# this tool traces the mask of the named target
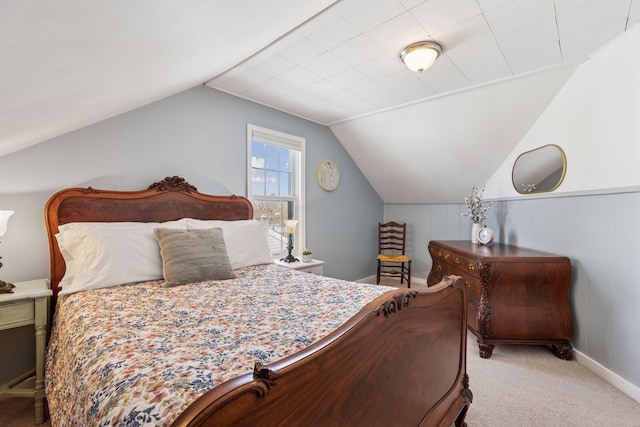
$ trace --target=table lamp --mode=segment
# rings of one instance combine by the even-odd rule
[[[296,220],[287,220],[285,226],[285,234],[288,234],[288,245],[287,247],[288,251],[288,255],[280,260],[288,263],[300,261],[292,255],[293,243],[293,235],[295,231],[298,221]]]

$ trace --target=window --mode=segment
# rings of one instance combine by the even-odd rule
[[[304,138],[294,136],[249,124],[247,128],[248,176],[248,187],[247,194],[254,207],[254,218],[263,221],[268,230],[269,244],[274,257],[287,253],[288,236],[284,232],[284,225],[287,220],[294,219],[299,220],[294,238],[294,252],[300,252],[304,246],[305,229],[304,224]]]

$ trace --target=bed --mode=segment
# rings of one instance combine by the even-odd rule
[[[169,177],[141,191],[115,191],[75,188],[63,190],[50,197],[45,212],[51,259],[52,309],[53,325],[47,354],[46,393],[52,426],[91,425],[254,426],[365,426],[462,426],[472,398],[466,368],[466,291],[462,279],[451,276],[425,291],[404,290],[350,282],[298,272],[269,262],[246,261],[247,254],[256,249],[228,230],[244,230],[251,225],[254,211],[248,199],[238,196],[213,196],[200,193],[182,178]],[[78,251],[69,255],[69,230],[105,226],[109,240],[119,235],[131,236],[130,227],[152,229],[160,246],[163,278],[140,281],[119,275],[131,259],[115,261],[100,280],[115,281],[113,286],[94,286],[70,292],[69,275],[80,276]],[[207,234],[222,232],[233,277],[167,285],[183,271],[168,262],[172,239],[160,240],[161,232],[174,239],[194,230]],[[128,246],[106,254],[137,259]],[[240,240],[246,251],[233,246]],[[230,274],[225,264],[222,274]]]

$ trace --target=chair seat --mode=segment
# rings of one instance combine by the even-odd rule
[[[383,262],[407,263],[411,260],[405,255],[394,255],[378,254],[377,259]]]

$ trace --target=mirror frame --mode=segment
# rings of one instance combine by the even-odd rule
[[[547,144],[522,153],[518,156],[514,162],[512,169],[512,184],[517,193],[525,195],[545,193],[552,192],[558,188],[564,180],[566,173],[567,165],[567,161],[566,156],[564,152],[561,147],[555,144]],[[559,152],[561,156],[562,160],[562,173],[558,181],[551,189],[540,191],[532,191],[528,192],[523,190],[520,190],[517,186],[514,178],[514,174],[515,168],[520,158],[528,154],[544,148],[546,147],[552,147],[556,148]]]

